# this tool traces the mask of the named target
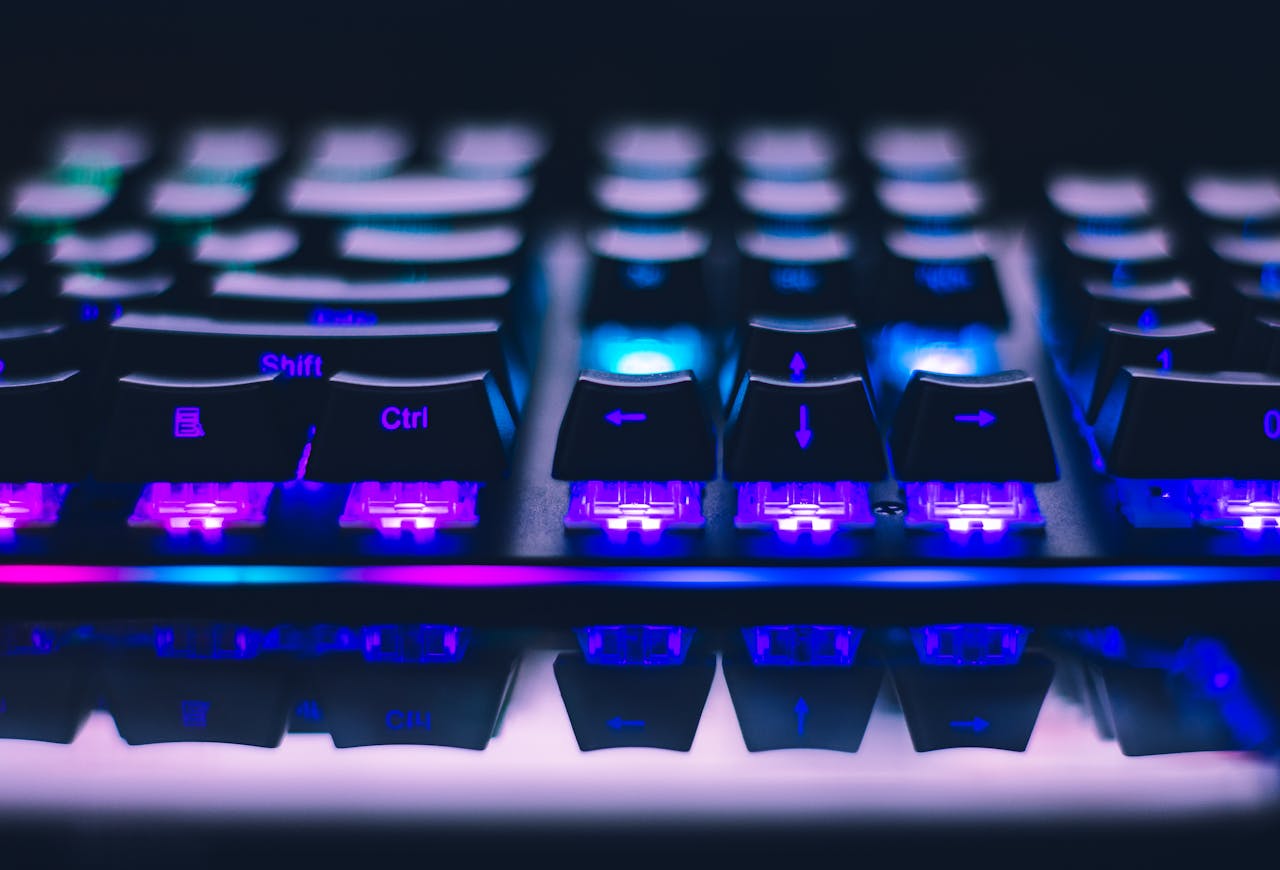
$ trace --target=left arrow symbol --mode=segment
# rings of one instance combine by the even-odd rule
[[[620,409],[616,409],[604,415],[606,420],[615,426],[619,427],[628,422],[644,422],[647,418],[646,413],[630,413],[624,412]]]

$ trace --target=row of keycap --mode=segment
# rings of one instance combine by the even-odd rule
[[[459,661],[433,664],[367,660],[359,654],[332,654],[305,660],[269,656],[199,660],[135,651],[96,656],[80,650],[0,657],[0,738],[72,742],[91,708],[106,708],[127,743],[208,742],[277,746],[287,732],[327,733],[338,747],[411,744],[483,749],[498,729],[519,656],[499,649],[469,649]],[[1211,673],[1161,664],[1027,652],[1002,665],[938,666],[890,656],[886,666],[861,644],[855,660],[836,665],[761,665],[744,649],[725,650],[720,661],[747,748],[754,752],[798,747],[857,752],[886,675],[917,752],[962,746],[1024,751],[1056,673],[1059,689],[1087,709],[1103,737],[1115,739],[1126,755],[1255,748],[1266,745],[1270,731],[1261,717],[1241,731],[1241,713],[1265,717],[1242,687],[1242,674],[1229,659],[1214,657]],[[718,665],[715,653],[696,644],[679,664],[660,666],[604,666],[577,652],[559,654],[554,673],[580,750],[646,747],[689,751]],[[1203,641],[1199,645],[1216,653],[1222,645]]]

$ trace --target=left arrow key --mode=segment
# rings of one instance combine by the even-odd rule
[[[716,470],[715,444],[710,421],[694,375],[688,371],[651,375],[624,375],[585,370],[579,375],[561,425],[552,474],[559,480],[647,481],[701,481],[713,478]]]

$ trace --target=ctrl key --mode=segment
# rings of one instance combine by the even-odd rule
[[[393,744],[433,745],[483,750],[496,732],[516,668],[514,655],[500,651],[470,652],[464,661],[452,663],[369,662],[352,658],[332,663],[319,659],[313,680],[320,709],[324,710],[325,727],[337,748]]]
[[[291,710],[286,671],[279,662],[266,659],[247,661],[205,661],[148,659],[141,655],[110,664],[106,670],[106,702],[122,738],[131,745],[177,742],[229,743],[263,747],[276,747],[282,739]]]

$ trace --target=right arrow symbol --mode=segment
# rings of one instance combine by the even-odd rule
[[[991,723],[979,716],[975,716],[970,720],[962,720],[952,721],[948,724],[954,729],[966,729],[971,730],[975,733],[980,733],[988,728]]]
[[[997,418],[994,414],[984,409],[980,409],[976,414],[963,414],[955,415],[954,420],[958,423],[976,423],[979,427],[984,428],[996,422]]]
[[[807,449],[812,437],[812,432],[809,428],[808,421],[808,410],[807,405],[801,405],[799,409],[799,427],[794,434],[801,449]]]

